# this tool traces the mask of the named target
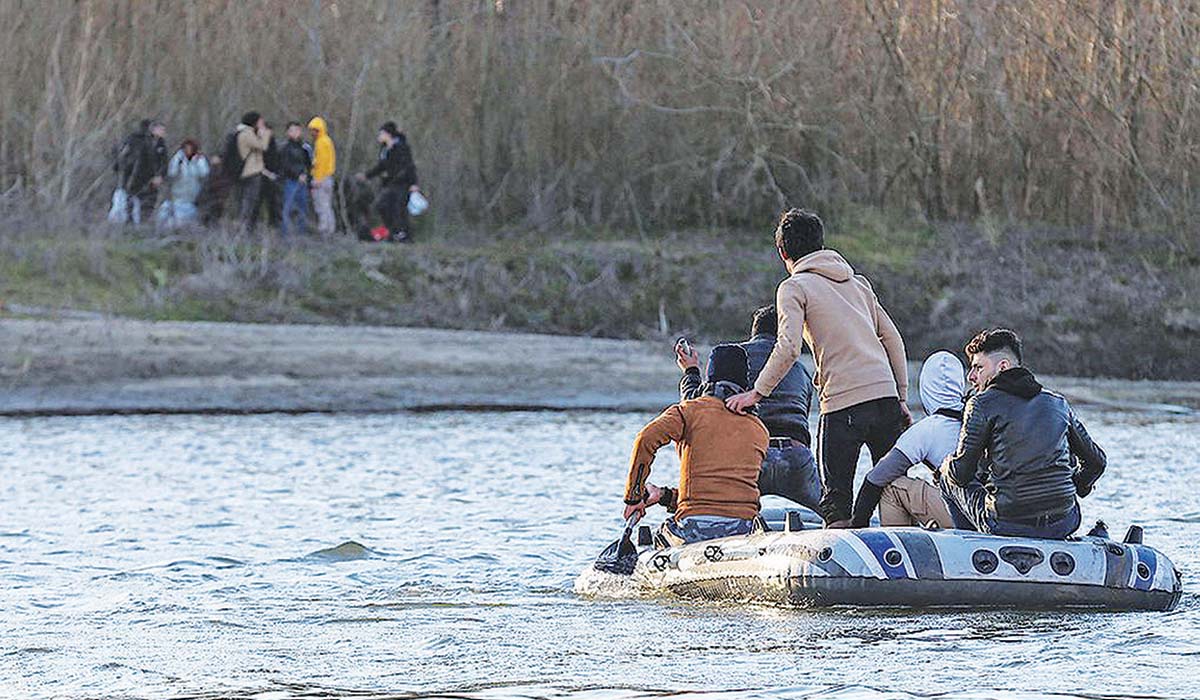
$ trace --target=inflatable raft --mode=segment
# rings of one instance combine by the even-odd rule
[[[800,518],[792,515],[776,530],[766,523],[749,535],[718,539],[673,548],[655,549],[649,527],[639,528],[637,562],[631,577],[640,587],[691,598],[805,606],[992,607],[1031,608],[1089,608],[1113,610],[1171,610],[1180,601],[1181,576],[1166,555],[1141,543],[1140,528],[1132,528],[1124,543],[1094,536],[1065,541],[1002,537],[958,530],[930,531],[918,528],[872,528],[856,530],[806,530]]]

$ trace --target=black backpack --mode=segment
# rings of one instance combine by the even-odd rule
[[[117,146],[113,150],[113,170],[124,175],[131,175],[135,174],[140,162],[144,148],[144,139],[138,132],[128,136]]]
[[[227,135],[225,139],[223,158],[223,165],[224,171],[230,179],[235,181],[240,179],[244,166],[244,161],[240,153],[237,142],[239,132],[236,130]]]

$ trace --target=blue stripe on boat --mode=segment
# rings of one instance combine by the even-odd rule
[[[903,561],[897,566],[889,565],[885,559],[885,553],[889,550],[898,548],[888,535],[880,531],[864,530],[855,530],[854,534],[867,545],[889,579],[905,579],[909,577],[904,568]]]

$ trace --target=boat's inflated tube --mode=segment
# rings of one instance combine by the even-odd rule
[[[1181,577],[1168,557],[1145,544],[1120,543],[1098,536],[1066,541],[992,536],[959,530],[929,531],[918,528],[871,528],[854,530],[764,531],[666,549],[642,548],[632,577],[641,587],[697,598],[808,606],[840,605],[925,607],[942,606],[1042,608],[1082,607],[1115,610],[1171,610],[1181,597]]]

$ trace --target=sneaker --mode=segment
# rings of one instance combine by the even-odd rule
[[[398,231],[392,235],[390,241],[397,243],[402,243],[409,242],[409,238],[408,234],[404,231]]]
[[[378,241],[383,241],[388,239],[388,229],[384,226],[379,226],[374,228],[370,229],[370,234],[373,240]]]

